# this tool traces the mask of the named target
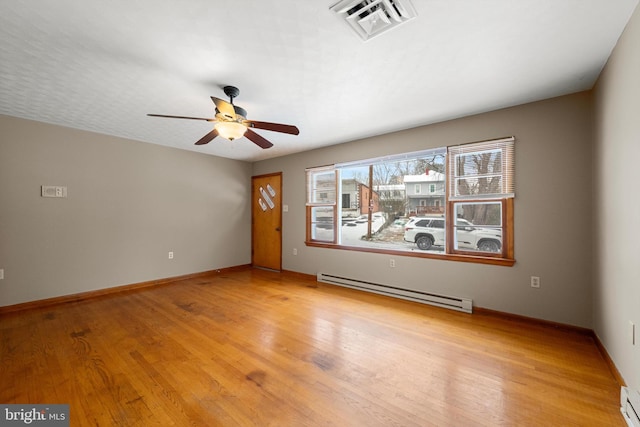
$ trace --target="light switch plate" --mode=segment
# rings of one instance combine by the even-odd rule
[[[59,198],[63,198],[67,197],[67,186],[47,186],[43,185],[41,188],[41,197]]]

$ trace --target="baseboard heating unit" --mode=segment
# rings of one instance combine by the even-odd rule
[[[450,296],[405,289],[398,287],[361,280],[348,278],[324,273],[317,273],[317,281],[371,292],[422,303],[464,312],[468,313],[472,313],[472,300],[470,299]]]
[[[621,411],[629,427],[640,427],[640,392],[626,387],[621,387]]]

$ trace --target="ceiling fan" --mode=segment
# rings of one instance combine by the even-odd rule
[[[262,148],[265,149],[272,147],[272,143],[251,129],[254,128],[295,135],[299,135],[299,129],[295,126],[261,121],[247,120],[247,112],[242,108],[233,104],[233,99],[239,95],[239,89],[233,86],[226,86],[222,89],[230,99],[229,103],[223,100],[212,96],[211,98],[216,107],[215,111],[216,113],[214,118],[204,118],[154,114],[146,114],[149,116],[156,117],[184,119],[209,121],[214,123],[214,129],[208,133],[195,143],[195,145],[203,145],[208,143],[218,136],[225,138],[231,141],[244,136]]]

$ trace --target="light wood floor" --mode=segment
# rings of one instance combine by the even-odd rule
[[[619,411],[619,387],[589,334],[483,313],[470,315],[323,284],[293,274],[248,270],[195,279],[77,302],[0,315],[0,403],[70,403],[71,426],[234,426],[238,425],[279,426],[625,426]]]

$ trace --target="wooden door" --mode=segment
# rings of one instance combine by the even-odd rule
[[[252,266],[281,271],[281,261],[282,239],[281,235],[282,221],[282,173],[271,174],[252,177]]]

